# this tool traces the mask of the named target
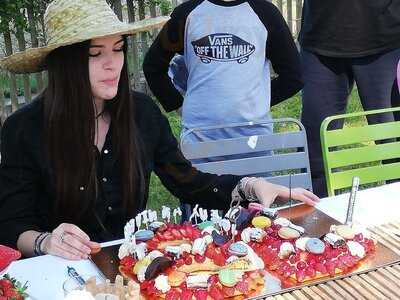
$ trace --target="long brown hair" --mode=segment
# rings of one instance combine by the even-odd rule
[[[96,164],[97,149],[94,143],[96,127],[94,98],[92,94],[88,69],[90,40],[56,49],[47,56],[46,63],[48,74],[48,86],[44,93],[44,112],[45,136],[50,166],[53,176],[56,198],[55,213],[54,220],[62,222],[79,222],[93,210],[98,193],[98,188]],[[134,121],[135,113],[135,106],[129,84],[126,51],[126,41],[125,37],[124,50],[125,61],[121,72],[117,95],[111,100],[105,101],[105,111],[111,116],[112,144],[112,152],[120,169],[123,206],[127,216],[132,215],[139,207],[141,199],[135,199],[143,189],[143,175],[141,167],[136,125]]]

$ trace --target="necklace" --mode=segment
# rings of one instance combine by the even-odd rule
[[[104,110],[103,110],[95,116],[95,119],[97,119],[104,114]]]

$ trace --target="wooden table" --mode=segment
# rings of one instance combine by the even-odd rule
[[[351,276],[346,278],[334,280],[321,284],[309,286],[290,292],[264,298],[260,297],[254,299],[279,300],[296,300],[317,299],[315,300],[328,299],[337,300],[341,299],[345,300],[354,299],[360,300],[361,299],[400,299],[400,263],[396,263],[391,266],[384,267],[364,274]]]

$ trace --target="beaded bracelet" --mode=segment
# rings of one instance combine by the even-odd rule
[[[48,232],[42,232],[35,238],[34,245],[34,253],[36,256],[40,256],[46,254],[42,251],[41,247],[42,243],[46,237],[50,235],[50,233]]]

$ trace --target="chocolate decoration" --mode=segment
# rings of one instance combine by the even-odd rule
[[[213,231],[212,234],[213,242],[218,246],[222,246],[227,243],[230,239],[228,236],[225,236],[220,234],[216,231]]]
[[[150,280],[156,278],[159,274],[163,272],[172,265],[173,261],[169,258],[165,257],[156,257],[150,264],[147,268],[145,274],[145,278],[146,280]]]
[[[250,222],[253,218],[255,216],[255,212],[250,212],[249,210],[245,209],[242,208],[239,213],[239,215],[237,219],[236,220],[236,229],[240,231],[247,227],[250,223]]]

